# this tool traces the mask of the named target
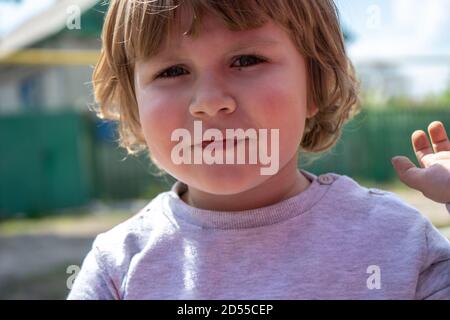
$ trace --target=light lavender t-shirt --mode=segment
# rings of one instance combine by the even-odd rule
[[[170,191],[160,194],[136,215],[109,231],[98,236],[85,260],[69,295],[68,299],[450,299],[450,243],[416,210],[391,193],[362,187],[348,177],[334,174],[316,175],[302,171],[313,183],[304,192],[271,206],[239,212],[224,212],[203,210],[189,206],[179,198],[187,186],[177,181]]]

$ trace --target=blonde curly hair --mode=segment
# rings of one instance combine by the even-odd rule
[[[95,100],[98,106],[96,110],[99,118],[119,121],[119,145],[127,150],[128,154],[135,154],[147,149],[140,123],[134,85],[134,65],[137,59],[151,58],[165,41],[169,34],[179,26],[180,10],[188,10],[192,18],[190,26],[186,34],[193,36],[197,35],[202,16],[206,13],[210,13],[222,20],[232,31],[245,30],[260,27],[270,18],[286,30],[307,63],[308,81],[308,104],[313,103],[318,109],[317,115],[306,120],[305,131],[298,149],[311,153],[317,153],[328,150],[335,145],[339,138],[344,123],[359,111],[357,83],[352,65],[346,54],[336,6],[332,0],[146,0],[111,0],[103,26],[101,55],[93,74],[93,81]]]

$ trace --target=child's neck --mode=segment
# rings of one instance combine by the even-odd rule
[[[271,177],[263,183],[254,188],[238,194],[230,195],[217,195],[206,193],[188,186],[187,191],[181,195],[181,199],[186,203],[194,207],[208,210],[221,211],[240,211],[253,209],[268,206],[292,197],[304,191],[310,185],[310,181],[297,169],[297,157],[280,169],[277,174]]]

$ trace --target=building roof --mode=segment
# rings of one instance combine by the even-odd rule
[[[0,59],[10,55],[17,51],[31,46],[59,33],[65,29],[68,20],[70,16],[67,10],[69,7],[74,5],[73,0],[59,0],[45,10],[29,19],[2,39],[0,39]],[[77,0],[76,4],[82,13],[91,8],[98,3],[98,0]]]

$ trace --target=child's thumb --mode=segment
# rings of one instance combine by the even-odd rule
[[[391,161],[401,181],[410,187],[418,189],[421,183],[421,177],[422,173],[420,169],[416,167],[414,163],[408,158],[403,156],[397,156],[399,157],[394,157]]]

